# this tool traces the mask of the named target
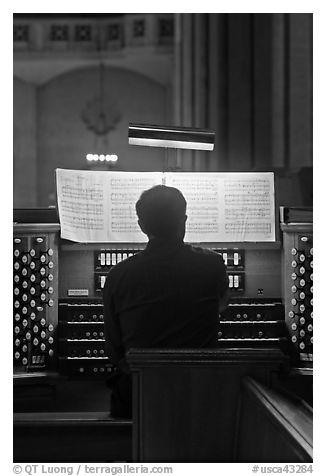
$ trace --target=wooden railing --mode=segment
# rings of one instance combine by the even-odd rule
[[[251,378],[246,378],[243,382],[241,397],[239,429],[236,453],[236,460],[244,462],[311,462],[313,457],[313,419],[312,408],[305,402],[297,398],[266,387]]]

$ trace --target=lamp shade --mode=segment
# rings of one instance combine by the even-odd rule
[[[190,128],[169,126],[162,126],[141,124],[129,123],[128,138],[130,145],[137,145],[154,147],[175,148],[201,150],[212,151],[214,147],[215,132],[211,130],[205,129]]]

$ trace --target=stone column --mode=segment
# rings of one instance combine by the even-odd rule
[[[215,14],[204,14],[176,14],[175,55],[175,121],[177,125],[204,129],[209,128],[215,129],[217,141],[214,152],[196,151],[178,151],[178,163],[183,171],[199,171],[220,170],[220,165],[218,159],[220,152],[225,146],[225,136],[221,138],[221,131],[224,131],[223,120],[225,109],[224,53],[225,43],[221,35],[224,31],[225,15]]]

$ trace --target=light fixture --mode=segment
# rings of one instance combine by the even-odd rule
[[[149,125],[130,123],[128,131],[128,139],[130,145],[135,145],[155,147],[188,149],[212,151],[214,147],[215,132],[213,130],[181,127]]]
[[[117,166],[118,156],[114,154],[109,155],[105,153],[110,150],[108,141],[108,137],[111,132],[115,130],[117,125],[121,119],[121,114],[116,103],[116,99],[111,92],[111,99],[107,93],[108,90],[105,66],[106,51],[102,50],[101,33],[98,29],[97,40],[97,52],[99,60],[98,79],[98,90],[92,98],[88,100],[81,113],[81,118],[88,130],[94,134],[94,143],[92,148],[94,153],[86,155],[88,166],[96,166],[96,168],[108,166],[110,168]]]
[[[93,161],[97,162],[98,161],[102,162],[106,161],[107,162],[116,163],[118,160],[118,156],[115,154],[106,154],[108,155],[100,154],[90,154],[90,153],[86,155],[86,157],[87,161],[91,162]]]

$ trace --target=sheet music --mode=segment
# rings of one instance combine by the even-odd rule
[[[165,173],[165,184],[179,189],[183,194],[187,202],[187,216],[185,241],[193,242],[204,241],[215,241],[215,238],[221,234],[221,228],[220,205],[222,197],[220,193],[217,174],[199,173]]]
[[[61,227],[61,238],[83,243],[88,242],[147,242],[147,237],[141,231],[138,225],[135,204],[142,191],[162,183],[162,173],[140,172],[81,171],[77,170],[57,169],[56,174],[58,204]]]
[[[274,173],[230,173],[221,178],[223,180],[224,200],[224,225],[225,241],[230,241],[227,237],[232,237],[231,241],[275,241],[275,206]]]
[[[109,231],[110,241],[123,242],[147,242],[147,236],[141,232],[138,224],[138,220],[135,209],[135,205],[142,192],[156,185],[162,184],[162,173],[158,172],[111,172],[109,178],[109,225]]]
[[[141,193],[155,185],[163,183],[181,190],[187,201],[187,228],[185,240],[191,242],[218,242],[275,241],[274,173],[182,173],[86,171],[56,169],[58,205],[61,227],[61,237],[70,240],[80,242],[146,242],[147,238],[141,231],[138,225],[135,204]]]
[[[108,240],[108,226],[107,222],[108,204],[109,197],[108,192],[108,177],[102,172],[95,172],[61,169],[56,169],[57,196],[61,228],[61,237],[70,240],[80,242],[99,242]]]
[[[274,192],[274,173],[165,173],[165,184],[180,189],[187,200],[187,228],[185,240],[191,242],[208,242],[275,241],[275,215]]]

